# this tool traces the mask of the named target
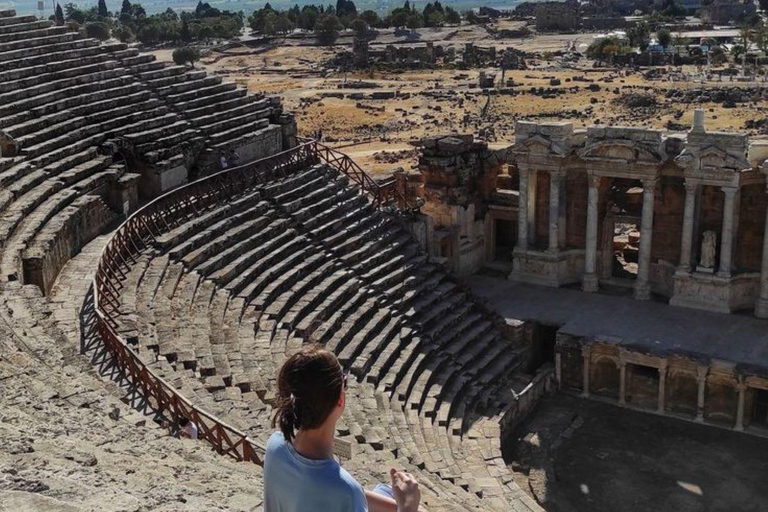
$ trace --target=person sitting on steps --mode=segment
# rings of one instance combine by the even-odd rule
[[[390,468],[391,487],[379,484],[375,491],[367,491],[333,458],[336,424],[344,411],[346,400],[347,377],[334,353],[317,346],[310,346],[302,349],[286,360],[278,373],[278,387],[273,427],[279,426],[279,430],[273,433],[268,441],[264,463],[264,511],[269,512],[425,512],[420,506],[420,486],[410,474]]]

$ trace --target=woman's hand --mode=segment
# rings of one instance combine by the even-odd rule
[[[398,471],[393,468],[390,471],[392,489],[399,512],[419,512],[420,492],[418,482],[408,473]]]

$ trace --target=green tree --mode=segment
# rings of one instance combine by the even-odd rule
[[[338,17],[334,14],[324,14],[319,16],[314,29],[316,37],[319,43],[325,45],[333,45],[339,36],[339,32],[343,27]]]
[[[101,41],[107,41],[110,37],[110,31],[109,26],[102,22],[88,22],[85,26],[86,33],[87,37],[97,39]]]
[[[407,28],[408,28],[412,31],[424,27],[424,21],[422,17],[419,13],[415,12],[408,16],[406,23]]]
[[[369,27],[367,23],[361,18],[356,18],[351,22],[350,27],[358,38],[367,38],[369,31]]]
[[[453,25],[457,25],[461,23],[461,18],[460,14],[456,10],[451,7],[445,7],[445,19],[446,23]]]
[[[645,51],[649,45],[650,29],[649,25],[645,22],[639,22],[627,29],[627,36],[630,46],[634,47],[638,47],[641,51]]]
[[[131,42],[134,40],[135,36],[133,32],[129,27],[124,25],[121,25],[113,29],[112,33],[115,38],[124,43]]]
[[[284,36],[294,30],[295,26],[285,13],[281,13],[275,21],[275,26],[276,32]]]
[[[183,18],[181,21],[181,25],[179,35],[180,40],[184,42],[188,42],[192,40],[192,36],[187,19]]]
[[[670,44],[672,40],[672,36],[671,32],[667,29],[661,29],[657,31],[656,37],[659,43],[662,47],[666,49]]]
[[[178,65],[183,65],[190,64],[193,68],[195,62],[199,61],[201,56],[199,50],[196,48],[186,46],[177,49],[173,51],[172,57],[174,62]]]
[[[59,3],[56,4],[55,13],[55,19],[56,25],[61,26],[65,25],[65,20],[63,11]]]
[[[98,14],[100,17],[105,18],[109,17],[109,13],[106,4],[105,0],[98,0],[97,8]]]
[[[375,11],[371,10],[366,10],[361,13],[358,17],[367,23],[369,27],[373,27],[375,28],[381,26],[381,20],[379,16]]]

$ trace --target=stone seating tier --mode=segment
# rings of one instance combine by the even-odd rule
[[[500,457],[500,448],[484,444],[482,448],[468,434],[487,413],[496,418],[505,402],[500,386],[522,360],[504,339],[495,324],[451,278],[427,260],[397,219],[372,209],[347,179],[322,164],[257,188],[181,224],[155,241],[155,253],[145,255],[132,270],[121,298],[121,329],[134,341],[142,358],[156,365],[183,390],[234,425],[240,425],[262,441],[269,435],[275,369],[292,350],[313,339],[334,350],[357,379],[354,389],[365,390],[362,396],[350,401],[351,412],[339,434],[354,437],[364,457],[398,459],[402,456],[411,469],[435,487],[435,501],[446,505],[448,495],[463,510],[509,510],[516,499],[494,457]]]

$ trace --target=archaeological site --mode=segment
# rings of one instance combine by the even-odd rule
[[[765,75],[757,52],[722,73],[713,72],[709,49],[677,71],[674,54],[665,51],[597,57],[578,47],[588,30],[626,28],[639,22],[621,10],[603,15],[571,1],[525,4],[510,20],[487,8],[461,16],[452,31],[431,23],[439,1],[419,20],[371,33],[353,26],[339,30],[331,44],[310,44],[302,27],[263,39],[250,35],[180,60],[162,45],[98,35],[89,22],[77,27],[74,5],[65,18],[23,14],[0,3],[0,511],[264,511],[264,457],[277,405],[278,370],[288,357],[311,343],[333,350],[348,378],[345,411],[335,428],[336,458],[367,489],[389,479],[389,467],[409,472],[419,483],[422,511],[609,512],[768,511],[768,175]],[[728,19],[757,12],[716,0],[708,15]],[[189,418],[200,431],[197,440],[174,438],[167,428]],[[268,31],[256,10],[251,25],[257,35]]]

